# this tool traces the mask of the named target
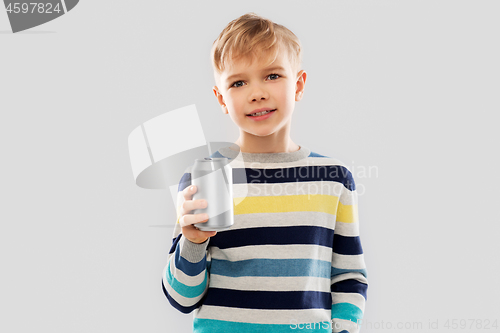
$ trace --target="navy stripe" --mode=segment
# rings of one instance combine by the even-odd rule
[[[360,282],[358,280],[352,279],[347,279],[349,280],[340,281],[335,283],[331,285],[331,292],[352,293],[356,293],[360,294],[366,299],[368,298],[367,297],[366,293],[368,285]]]
[[[333,252],[338,254],[349,255],[358,255],[363,253],[362,247],[361,245],[359,236],[352,237],[335,234],[333,241]]]
[[[309,291],[256,291],[238,290],[215,288],[209,288],[203,305],[211,305],[240,308],[257,309],[273,309],[277,310],[284,309],[288,310],[293,309],[312,309],[316,308],[327,309],[331,309],[332,302],[331,293],[327,292]]]
[[[355,184],[351,173],[346,167],[338,165],[321,165],[317,166],[301,166],[297,167],[269,169],[251,168],[233,168],[233,184],[260,183],[269,183],[308,182],[331,181],[342,183],[348,189],[352,191],[355,190]]]
[[[180,234],[175,238],[173,239],[171,248],[170,249],[169,254],[172,254],[175,250],[176,246],[177,248],[178,241],[179,243],[181,236],[182,238],[182,234]]]
[[[210,238],[209,246],[215,246],[222,249],[254,245],[276,245],[299,244],[313,244],[332,248],[333,244],[334,230],[316,226],[286,226],[284,227],[263,227],[227,230],[222,233],[218,233],[213,237]]]
[[[191,313],[194,310],[203,302],[203,298],[196,304],[192,306],[188,307],[185,307],[181,305],[172,298],[168,293],[164,285],[162,279],[162,286],[163,292],[166,297],[172,306],[181,312],[185,314]]]
[[[350,190],[353,191],[356,189],[355,182],[351,172],[347,169],[343,168],[348,171],[347,172],[344,182],[344,187],[345,187]]]

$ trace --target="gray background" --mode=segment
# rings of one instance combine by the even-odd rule
[[[2,308],[1,332],[189,332],[193,315],[184,315],[172,308],[161,291],[161,273],[167,262],[176,207],[166,190],[144,190],[134,184],[126,142],[130,132],[143,122],[171,110],[195,103],[208,141],[236,141],[239,131],[229,117],[223,114],[212,92],[213,80],[209,59],[210,45],[229,21],[251,10],[289,28],[301,39],[304,49],[303,67],[308,73],[304,97],[295,107],[291,136],[295,142],[321,154],[339,158],[352,168],[359,187],[365,187],[359,198],[360,229],[370,281],[363,332],[384,332],[402,322],[404,332],[430,332],[429,323],[437,323],[443,331],[446,320],[487,320],[499,319],[498,203],[498,124],[500,76],[498,1],[274,1],[178,1],[131,1],[109,2],[85,0],[63,17],[22,33],[11,34],[6,12],[0,9],[1,197],[2,201],[0,242],[2,270],[0,288]],[[189,136],[189,124],[185,124],[178,139]],[[371,174],[361,173],[371,167]]]

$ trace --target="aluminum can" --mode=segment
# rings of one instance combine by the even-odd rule
[[[197,187],[197,192],[193,195],[192,200],[205,199],[208,203],[207,208],[193,210],[192,214],[196,214],[207,213],[209,217],[207,222],[193,224],[194,226],[203,231],[221,231],[229,229],[234,223],[233,181],[232,172],[232,168],[229,164],[229,158],[212,158],[196,159],[191,172],[191,183]]]

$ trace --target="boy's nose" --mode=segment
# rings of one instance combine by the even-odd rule
[[[268,93],[258,85],[252,89],[250,96],[250,99],[251,101],[264,100],[268,98]]]

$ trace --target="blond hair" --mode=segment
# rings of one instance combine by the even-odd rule
[[[301,66],[302,50],[300,42],[296,35],[284,26],[275,23],[252,12],[241,16],[228,24],[213,43],[210,56],[216,77],[224,71],[228,65],[229,61],[243,57],[249,60],[255,59],[260,56],[261,51],[266,52],[268,56],[266,66],[274,62],[281,52],[286,51],[293,70],[298,72]]]

